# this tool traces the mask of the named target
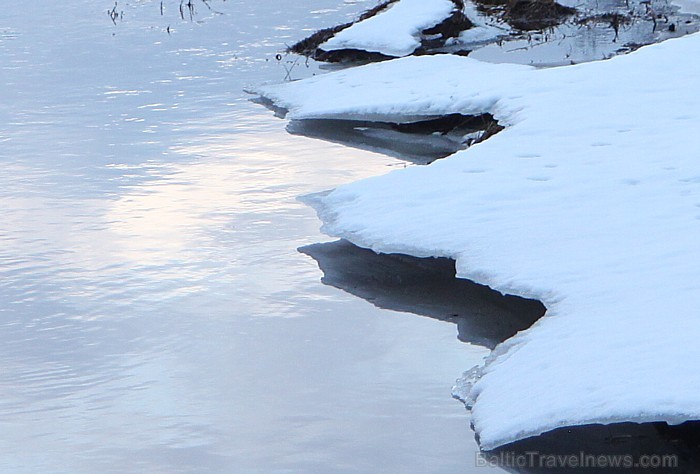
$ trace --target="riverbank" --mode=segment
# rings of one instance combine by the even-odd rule
[[[401,124],[453,114],[472,115],[490,113],[506,130],[467,150],[422,168],[414,167],[345,186],[314,199],[325,232],[382,253],[402,253],[422,257],[449,257],[457,260],[457,274],[509,294],[539,299],[549,308],[545,318],[497,348],[486,368],[476,372],[463,397],[472,407],[473,422],[483,449],[491,449],[564,426],[632,421],[677,423],[698,418],[695,390],[700,385],[695,368],[677,364],[694,351],[692,319],[685,312],[699,301],[692,265],[696,227],[693,157],[699,153],[692,136],[700,105],[694,89],[700,70],[683,59],[696,55],[700,37],[692,34],[607,61],[544,70],[512,65],[492,65],[459,56],[440,56],[405,58],[337,72],[291,84],[261,87],[258,91],[286,110],[292,120],[323,119],[377,121]]]

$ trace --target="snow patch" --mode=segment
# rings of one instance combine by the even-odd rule
[[[450,15],[455,8],[455,4],[450,0],[401,0],[389,6],[385,11],[363,21],[356,23],[348,28],[341,31],[319,46],[323,51],[333,51],[350,49],[372,52],[392,57],[401,57],[409,55],[415,51],[421,44],[419,36],[422,31],[439,23]]]

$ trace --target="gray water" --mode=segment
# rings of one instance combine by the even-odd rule
[[[181,20],[177,0],[156,1],[119,1],[114,24],[107,13],[113,1],[75,0],[68,2],[5,2],[0,15],[0,391],[0,472],[474,472],[475,443],[464,408],[449,396],[454,379],[489,353],[486,347],[458,342],[455,324],[381,308],[323,283],[316,262],[296,248],[330,239],[320,234],[318,218],[297,197],[407,165],[387,156],[288,134],[283,123],[243,93],[246,86],[284,79],[289,68],[294,79],[316,73],[315,66],[276,60],[275,53],[308,32],[349,18],[373,2],[261,0],[210,1],[215,14],[199,1],[194,18]]]

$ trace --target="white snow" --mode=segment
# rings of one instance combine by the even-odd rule
[[[413,53],[420,45],[419,35],[423,30],[436,25],[449,16],[456,7],[450,0],[399,0],[384,11],[341,31],[320,46],[323,51],[331,51],[349,49],[353,49],[379,53],[393,57],[402,57]]]
[[[509,28],[493,26],[486,24],[481,25],[477,25],[460,33],[457,41],[462,44],[472,45],[486,43],[497,39],[502,36],[505,36],[510,30]]]
[[[537,324],[497,347],[471,393],[473,423],[485,450],[563,426],[627,421],[675,423],[700,417],[700,164],[700,51],[699,34],[644,48],[606,61],[549,69],[487,64],[469,58],[449,56],[411,57],[328,74],[296,83],[261,88],[262,93],[288,109],[291,118],[356,118],[399,121],[438,114],[492,112],[507,129],[489,140],[426,167],[411,167],[344,186],[318,199],[317,206],[326,232],[380,252],[453,257],[457,262],[458,274],[504,292],[543,300],[549,311]]]

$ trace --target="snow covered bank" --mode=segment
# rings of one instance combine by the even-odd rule
[[[528,74],[534,70],[528,66],[481,63],[468,58],[450,55],[439,55],[428,57],[413,57],[344,70],[295,82],[263,86],[254,91],[288,111],[287,119],[338,119],[401,123],[413,122],[455,113],[466,115],[478,115],[491,111],[499,99],[499,88],[520,80],[527,81],[534,78]]]
[[[409,55],[415,51],[421,44],[419,37],[422,31],[436,25],[451,15],[456,5],[450,0],[399,0],[377,15],[355,24],[341,31],[320,46],[323,51],[333,51],[350,49],[372,52],[392,57],[400,57]]]
[[[511,294],[540,299],[548,308],[548,314],[531,328],[500,345],[469,394],[473,399],[473,423],[485,450],[564,426],[627,421],[675,423],[700,417],[700,325],[695,314],[700,303],[700,123],[700,64],[693,60],[700,52],[700,34],[648,47],[608,61],[544,70],[512,65],[494,65],[454,56],[412,57],[329,74],[296,83],[261,88],[261,93],[289,110],[291,118],[329,118],[398,121],[452,113],[475,114],[488,112],[509,128],[485,142],[426,167],[412,167],[338,188],[317,201],[326,232],[380,252],[456,258],[458,275]]]
[[[461,51],[461,45],[454,46],[454,40],[463,32],[475,26],[463,12],[464,6],[462,0],[385,0],[361,14],[357,20],[322,29],[288,47],[287,52],[303,55],[319,61],[334,62],[365,62],[378,61],[415,54],[429,54],[440,51],[450,43],[452,51]]]

